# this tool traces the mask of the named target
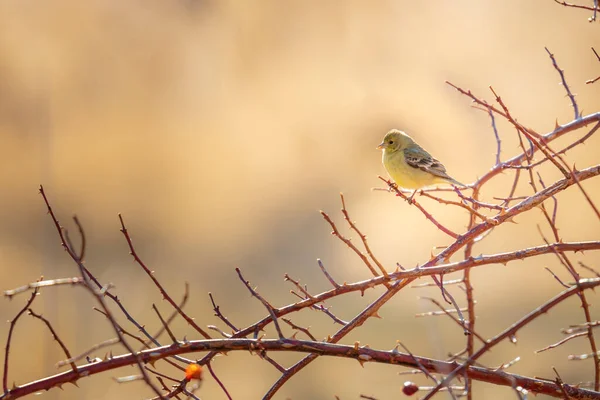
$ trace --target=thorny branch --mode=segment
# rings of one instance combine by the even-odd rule
[[[344,345],[293,339],[257,339],[218,339],[190,341],[186,347],[172,345],[141,351],[140,355],[146,363],[150,363],[171,356],[203,351],[227,352],[232,351],[245,351],[256,346],[271,352],[281,351],[314,354],[322,356],[338,357],[354,359],[362,363],[371,362],[395,365],[411,368],[420,368],[416,361],[430,372],[438,374],[453,370],[459,364],[400,352],[396,350],[378,350],[363,346]],[[485,382],[511,387],[514,383],[533,392],[560,398],[560,388],[553,381],[522,376],[495,369],[468,365],[466,372],[470,378]],[[50,387],[73,381],[75,373],[70,370],[41,381],[36,381],[13,389],[13,396],[20,397]],[[87,364],[78,367],[80,373],[90,376],[130,365],[135,360],[131,354],[124,354],[105,361]],[[591,390],[579,388],[575,385],[566,385],[566,390],[573,399],[600,399],[600,394]],[[587,283],[589,288],[600,285],[600,280],[596,279]]]
[[[593,7],[571,3],[567,3],[566,1],[556,0],[553,1],[557,3],[566,7],[575,8],[593,11],[593,12],[592,16],[588,18],[588,22],[593,22],[597,20],[597,13],[600,9],[598,5],[598,0],[593,0]]]

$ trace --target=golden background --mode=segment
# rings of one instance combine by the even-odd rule
[[[233,269],[237,266],[275,307],[295,301],[282,277],[287,272],[317,293],[330,288],[315,263],[320,257],[338,282],[366,279],[370,274],[351,251],[334,238],[316,210],[326,209],[347,232],[340,215],[339,192],[344,192],[351,215],[369,237],[371,247],[391,271],[397,261],[408,268],[428,260],[433,247],[451,242],[415,209],[389,193],[370,190],[382,186],[376,175],[385,174],[375,147],[389,128],[404,128],[437,157],[457,180],[470,183],[494,165],[496,144],[487,114],[470,107],[470,101],[445,84],[446,79],[493,102],[489,85],[498,91],[519,121],[543,134],[573,118],[572,107],[543,46],[549,46],[561,66],[584,114],[598,111],[598,86],[583,83],[600,74],[600,64],[589,48],[598,46],[598,23],[587,23],[588,12],[561,7],[552,1],[477,1],[437,2],[391,1],[55,1],[41,2],[12,0],[0,2],[0,287],[4,291],[38,279],[75,276],[78,272],[61,247],[37,189],[43,183],[61,222],[77,237],[70,215],[78,214],[89,238],[86,264],[102,282],[116,284],[115,292],[138,321],[154,332],[160,325],[150,306],[155,302],[165,316],[172,310],[129,255],[116,214],[122,212],[139,254],[178,302],[188,281],[192,295],[185,310],[201,325],[216,324],[207,294],[211,291],[232,323],[243,328],[266,314],[261,304],[247,293]],[[543,267],[548,266],[569,282],[555,257],[550,255],[502,266],[486,266],[473,270],[479,333],[489,338],[563,289]],[[434,309],[418,296],[440,295],[435,289],[406,289],[380,310],[383,319],[372,319],[343,340],[389,350],[399,339],[415,354],[443,359],[465,347],[462,332],[446,317],[415,318],[413,314]],[[566,361],[567,354],[589,353],[589,343],[581,337],[556,350],[535,355],[533,351],[563,338],[558,328],[584,321],[577,298],[572,298],[518,333],[518,346],[504,342],[480,361],[492,367],[522,356],[510,372],[553,379],[553,365],[569,383],[593,380],[592,361]],[[283,386],[276,399],[356,399],[361,393],[382,399],[397,398],[405,379],[430,384],[422,377],[396,375],[404,368],[321,357]],[[91,309],[96,304],[82,288],[61,287],[44,289],[32,308],[49,319],[74,355],[114,335],[103,316]],[[65,357],[40,321],[24,315],[16,327],[10,358],[9,382],[20,384],[58,372],[54,364]],[[212,365],[235,399],[259,399],[280,375],[271,365],[242,351],[217,358]],[[134,367],[103,374],[42,394],[45,399],[121,399],[153,396],[143,383],[116,384],[110,378],[138,373]],[[506,251],[543,243],[535,224],[550,234],[537,209],[498,229],[474,249],[476,254]],[[559,196],[559,229],[565,240],[598,240],[599,225],[579,192],[575,188]],[[348,321],[382,292],[379,288],[364,295],[350,294],[329,303],[337,316]],[[468,219],[464,211],[423,200],[423,204],[453,230],[462,232]],[[291,320],[309,326],[319,339],[338,329],[325,314],[306,310]],[[599,135],[567,155],[580,169],[598,163]],[[519,152],[514,129],[498,120],[505,160]],[[476,384],[475,398],[514,398],[510,389]],[[484,199],[507,195],[512,175],[507,173],[486,188]],[[0,301],[0,320],[11,320],[28,297]],[[226,398],[208,373],[199,394],[204,399]],[[179,320],[172,326],[180,338],[197,339],[199,335]],[[572,257],[599,268],[600,257],[593,252]],[[549,163],[540,169],[548,185],[560,176]],[[600,194],[595,178],[583,184],[595,200]],[[301,356],[271,354],[287,367]],[[553,146],[558,149],[586,132],[582,129]],[[5,342],[8,322],[0,331],[1,342]],[[597,295],[589,292],[588,301],[597,306]],[[117,313],[124,328],[137,332]],[[520,193],[531,193],[523,178]],[[460,289],[451,289],[464,304]]]

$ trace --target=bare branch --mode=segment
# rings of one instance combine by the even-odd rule
[[[3,389],[6,394],[8,391],[8,363],[10,351],[12,335],[17,322],[23,313],[28,310],[38,294],[38,290],[39,289],[35,288],[30,297],[24,306],[10,322],[7,340],[5,348],[4,366],[3,373]]]

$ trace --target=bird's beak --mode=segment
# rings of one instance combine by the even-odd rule
[[[385,146],[385,142],[383,142],[379,144],[376,148],[376,149],[380,150],[384,148]]]

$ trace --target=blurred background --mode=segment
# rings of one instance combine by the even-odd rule
[[[435,247],[452,243],[417,211],[389,193],[371,190],[382,185],[376,175],[385,175],[376,146],[389,128],[402,128],[444,163],[455,179],[470,183],[494,165],[496,144],[488,115],[443,82],[447,80],[493,102],[488,86],[493,85],[519,121],[543,134],[573,118],[572,107],[543,46],[548,46],[560,64],[584,114],[599,111],[599,86],[584,83],[600,74],[600,64],[589,47],[600,46],[597,23],[589,24],[586,11],[564,8],[551,1],[491,1],[437,3],[406,1],[141,1],[0,1],[0,288],[5,291],[38,279],[76,276],[77,268],[62,249],[37,188],[43,184],[61,222],[78,238],[70,216],[78,214],[88,238],[87,265],[103,283],[110,283],[131,314],[152,332],[160,326],[150,306],[155,302],[165,316],[172,310],[130,256],[120,231],[117,214],[122,212],[139,253],[177,302],[183,295],[185,281],[191,285],[187,311],[200,325],[217,324],[207,294],[212,291],[223,312],[240,328],[266,315],[263,306],[249,295],[233,271],[236,266],[277,307],[296,301],[282,275],[288,273],[316,293],[330,288],[315,263],[319,257],[339,282],[367,279],[370,274],[351,251],[333,237],[317,210],[327,210],[347,233],[340,214],[339,191],[344,193],[351,216],[368,236],[372,249],[390,271],[397,261],[408,268],[427,261]],[[568,282],[570,278],[552,255],[504,265],[473,269],[479,333],[489,338],[563,289],[543,267],[547,267]],[[373,319],[343,340],[391,350],[400,339],[413,353],[442,359],[464,348],[463,332],[446,317],[415,318],[414,314],[434,309],[418,296],[440,296],[436,289],[406,289],[379,311],[383,319]],[[491,367],[521,357],[511,372],[554,379],[550,366],[556,366],[566,382],[592,381],[592,361],[567,361],[567,355],[589,353],[589,343],[580,337],[555,350],[535,355],[533,351],[564,338],[559,328],[585,321],[574,297],[520,332],[518,345],[504,343],[479,361]],[[357,399],[361,393],[381,399],[398,398],[404,380],[428,383],[424,378],[399,376],[400,367],[320,358],[285,385],[276,399]],[[74,355],[115,335],[102,316],[91,309],[96,304],[80,287],[45,288],[32,307],[50,320]],[[9,382],[20,384],[58,372],[54,364],[65,357],[40,321],[24,315],[17,325],[11,351]],[[280,374],[270,365],[243,351],[213,361],[214,369],[236,399],[261,398]],[[116,384],[111,378],[138,373],[129,367],[42,394],[44,399],[140,399],[153,395],[142,383]],[[508,251],[543,243],[535,224],[551,237],[539,210],[533,211],[498,229],[474,249],[476,254]],[[599,225],[578,190],[560,194],[558,225],[565,241],[598,240]],[[383,291],[377,288],[364,295],[350,294],[329,303],[337,316],[348,321]],[[450,229],[462,233],[469,219],[464,211],[422,199],[422,203]],[[319,339],[338,330],[326,315],[308,310],[291,317],[295,323],[309,325]],[[581,169],[598,163],[598,135],[567,155]],[[514,129],[498,120],[503,160],[519,153]],[[508,194],[513,173],[507,173],[486,186],[484,201]],[[476,384],[476,398],[497,399],[515,395],[509,389]],[[0,302],[0,319],[9,321],[26,301],[27,295]],[[204,399],[226,398],[208,373],[199,394]],[[199,339],[199,335],[178,319],[173,328],[182,338]],[[571,257],[598,268],[600,257],[592,252]],[[551,165],[539,169],[548,185],[560,176]],[[286,367],[300,359],[299,355],[271,354]],[[587,133],[584,128],[552,146],[556,150]],[[597,181],[583,183],[593,199],[600,197]],[[464,305],[463,293],[456,285],[451,290]],[[9,323],[0,328],[0,341],[5,342]],[[119,315],[119,321],[134,334],[136,329]],[[519,194],[532,192],[523,178]],[[588,293],[588,302],[598,304],[597,295]],[[182,376],[162,364],[162,371]]]

